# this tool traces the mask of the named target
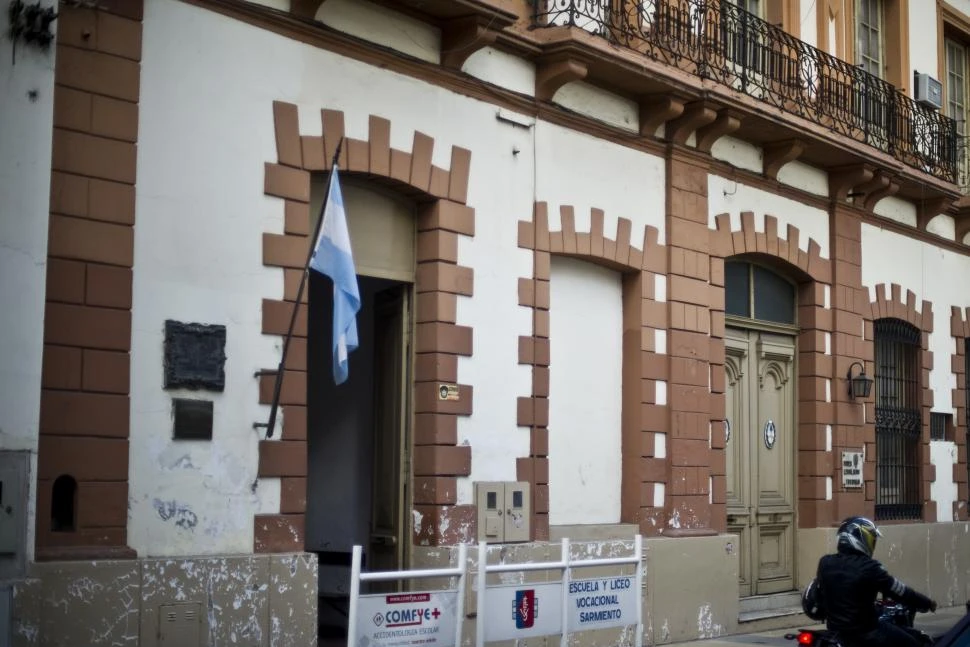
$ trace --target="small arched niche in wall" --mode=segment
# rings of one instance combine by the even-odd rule
[[[66,474],[58,477],[53,483],[51,499],[51,532],[75,532],[76,525],[77,481],[71,476]]]

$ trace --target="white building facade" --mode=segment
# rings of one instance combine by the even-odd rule
[[[555,552],[562,536],[604,551],[644,535],[646,642],[656,644],[768,627],[754,600],[767,600],[780,624],[833,540],[832,527],[845,516],[864,513],[885,526],[880,555],[893,571],[946,606],[970,598],[967,442],[970,227],[962,146],[968,91],[970,3],[912,0],[648,1],[404,0],[152,0],[58,7],[51,49],[0,47],[3,119],[0,170],[0,295],[4,299],[0,399],[1,474],[21,491],[10,549],[0,554],[14,645],[89,644],[308,644],[341,630],[352,545],[362,545],[372,570],[446,563],[458,544],[487,540],[520,561]],[[348,383],[336,387],[331,376],[329,283],[312,272],[297,307],[301,276],[337,148],[362,303]],[[276,426],[266,426],[290,318],[295,324],[286,356]],[[489,523],[503,507],[521,523]]]

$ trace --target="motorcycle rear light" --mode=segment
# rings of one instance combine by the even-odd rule
[[[798,643],[802,645],[812,645],[814,642],[814,635],[810,632],[800,632],[798,635]]]

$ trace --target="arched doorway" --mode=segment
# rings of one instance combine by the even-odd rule
[[[362,305],[356,319],[360,346],[349,357],[350,368],[348,381],[337,388],[332,378],[332,281],[311,271],[307,342],[307,452],[306,549],[319,555],[320,625],[342,626],[343,618],[331,608],[345,606],[349,558],[353,545],[363,546],[365,564],[369,570],[396,570],[406,567],[411,540],[408,519],[412,496],[409,485],[411,446],[412,339],[416,266],[416,205],[367,177],[348,173],[341,175],[341,185]],[[327,174],[313,175],[310,210],[314,226],[326,188]]]
[[[741,598],[794,590],[795,537],[796,527],[795,455],[797,450],[795,369],[797,324],[797,285],[758,261],[741,257],[725,262],[726,316],[725,347],[727,440],[726,445],[727,531],[739,537],[739,584]]]

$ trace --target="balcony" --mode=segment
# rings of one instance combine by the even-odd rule
[[[962,149],[954,120],[915,102],[886,81],[816,48],[731,3],[714,0],[535,0],[533,26],[537,29],[578,28],[605,40],[609,45],[622,47],[688,74],[720,84],[785,113],[803,118],[837,135],[852,139],[886,154],[905,165],[951,184],[957,183]],[[747,125],[752,141],[770,141],[770,134],[756,118]],[[806,158],[829,167],[839,163],[829,147]]]

